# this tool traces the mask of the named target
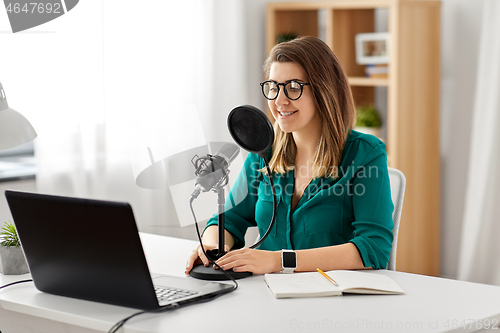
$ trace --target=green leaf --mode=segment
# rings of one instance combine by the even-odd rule
[[[0,234],[0,238],[1,240],[0,245],[9,247],[13,246],[16,247],[20,247],[20,243],[16,229],[13,223],[9,221],[10,222],[5,222],[3,228],[2,226],[2,231]]]
[[[277,40],[277,44],[290,41],[299,37],[297,34],[293,33],[284,33],[286,34],[282,34],[278,35]]]
[[[374,128],[380,127],[382,123],[381,118],[377,110],[372,105],[368,104],[367,105],[357,106],[356,109],[356,118],[357,116],[356,126],[361,127],[376,127]]]

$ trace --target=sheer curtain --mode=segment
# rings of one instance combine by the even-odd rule
[[[151,162],[146,148],[149,147],[156,161],[178,152],[212,141],[231,141],[226,125],[226,116],[233,107],[246,102],[247,81],[245,75],[245,40],[243,31],[244,17],[243,2],[226,0],[152,1],[142,8],[137,8],[137,1],[103,1],[104,23],[104,70],[105,114],[108,175],[107,194],[115,198],[126,194],[125,200],[136,204],[136,214],[142,223],[142,230],[189,237],[196,236],[191,229],[180,228],[170,189],[152,190],[138,188],[132,179]]]
[[[484,4],[478,68],[472,130],[469,173],[461,245],[459,261],[459,271],[458,278],[463,280],[500,285],[500,243],[497,238],[500,233],[500,225],[498,221],[500,213],[500,133],[498,129],[500,125],[500,37],[498,33],[500,29],[500,2],[493,0],[486,0]]]
[[[180,229],[168,186],[160,190],[142,189],[135,184],[135,176],[149,163],[148,146],[156,161],[199,142],[231,141],[226,125],[227,114],[237,105],[248,103],[247,88],[245,13],[243,0],[195,0],[169,1],[155,0],[144,2],[117,0],[81,1],[75,9],[58,19],[23,34],[5,35],[15,53],[8,60],[17,67],[8,69],[7,80],[2,79],[9,95],[9,101],[24,101],[14,105],[30,119],[37,130],[36,153],[38,166],[37,185],[39,192],[64,195],[123,200],[131,203],[141,230],[179,236],[194,237],[192,230]]]

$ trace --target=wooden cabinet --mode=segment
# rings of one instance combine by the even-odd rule
[[[329,1],[286,2],[269,3],[267,7],[267,47],[268,51],[276,44],[278,36],[285,34],[309,35],[323,38],[340,59],[348,75],[356,104],[373,103],[381,96],[386,100],[384,113],[385,125],[383,138],[387,145],[389,165],[402,171],[407,179],[407,183],[397,250],[397,270],[428,275],[439,275],[440,183],[439,119],[440,111],[440,1],[424,0],[333,0]],[[389,73],[387,78],[365,77],[365,66],[357,64],[355,53],[355,36],[359,33],[375,32],[375,26],[383,26],[390,35]],[[387,21],[380,24],[379,19]]]

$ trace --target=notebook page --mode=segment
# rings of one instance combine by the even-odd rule
[[[404,294],[404,291],[396,282],[386,275],[370,273],[371,272],[349,271],[338,270],[336,271],[325,272],[338,283],[340,289],[345,292],[356,293],[379,293]]]
[[[278,273],[274,274],[266,274],[265,277],[266,282],[276,298],[297,297],[333,296],[342,295],[340,289],[327,280],[327,279],[317,272],[308,272],[306,273],[282,274]]]

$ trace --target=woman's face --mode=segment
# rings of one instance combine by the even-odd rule
[[[269,100],[268,104],[273,116],[278,123],[282,131],[289,133],[311,133],[311,131],[319,131],[321,127],[319,116],[316,111],[310,85],[303,86],[303,92],[300,98],[296,100],[291,100],[287,98],[284,92],[284,86],[279,85],[279,94],[277,98],[273,100]],[[297,81],[303,83],[308,83],[304,69],[299,64],[292,62],[274,62],[271,66],[269,79],[279,83],[284,83],[291,80]]]

